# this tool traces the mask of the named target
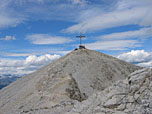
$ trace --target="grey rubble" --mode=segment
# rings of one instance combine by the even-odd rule
[[[123,79],[128,78],[129,74],[141,68],[137,66],[131,64],[117,59],[113,57],[106,55],[102,53],[86,49],[79,49],[74,51],[73,51],[65,56],[54,62],[29,75],[22,78],[9,85],[8,87],[4,88],[0,91],[0,114],[67,114],[67,112],[71,112],[71,114],[77,113],[84,114],[88,114],[93,110],[89,107],[87,107],[87,104],[91,103],[92,107],[99,108],[94,100],[100,101],[100,96],[98,100],[93,97],[100,92],[104,90],[105,93],[105,88],[107,88],[117,81]],[[105,104],[105,109],[111,108],[116,106],[115,104],[111,105],[110,102],[115,102],[105,97],[108,101]],[[77,106],[81,108],[83,107],[86,102],[86,113],[84,107],[81,111]],[[124,90],[120,88],[121,93]],[[108,95],[108,91],[104,96]],[[114,90],[112,88],[109,92]],[[99,110],[99,114],[101,113]],[[95,103],[90,102],[95,102]]]

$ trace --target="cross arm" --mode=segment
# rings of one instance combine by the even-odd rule
[[[80,36],[82,35],[78,36],[75,36],[81,38],[86,36]]]

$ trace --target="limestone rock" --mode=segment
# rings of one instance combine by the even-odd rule
[[[136,71],[130,75],[129,76],[127,79],[119,81],[111,86],[107,88],[103,91],[96,93],[90,97],[85,101],[84,101],[81,103],[77,103],[73,106],[75,107],[67,114],[74,114],[72,113],[83,114],[152,114],[152,69],[144,69]],[[127,81],[128,83],[125,82]]]

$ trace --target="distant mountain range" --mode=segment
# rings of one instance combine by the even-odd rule
[[[19,78],[20,78],[20,76],[8,74],[4,74],[6,75],[0,76],[0,89],[4,88],[5,87]]]

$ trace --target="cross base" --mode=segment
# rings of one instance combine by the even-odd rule
[[[85,46],[81,45],[79,45],[79,49],[86,49]]]

